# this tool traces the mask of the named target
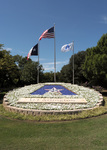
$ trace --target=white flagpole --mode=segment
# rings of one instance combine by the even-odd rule
[[[74,83],[74,40],[73,42],[73,85]]]
[[[39,83],[39,49],[40,45],[39,44],[40,42],[38,40],[38,62],[37,75],[37,83]]]
[[[55,34],[55,23],[54,25],[54,82],[56,82],[56,47]]]

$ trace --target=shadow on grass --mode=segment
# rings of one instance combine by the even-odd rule
[[[8,87],[10,88],[0,88],[0,104],[4,103],[3,102],[3,98],[6,93],[11,90],[15,88],[11,87],[13,88]]]
[[[7,92],[0,92],[0,104],[4,103],[3,102],[3,98],[6,93]]]
[[[107,90],[105,90],[101,92],[102,95],[107,97]]]
[[[100,93],[105,97],[107,97],[107,90],[104,90]],[[102,105],[105,106],[105,101],[104,99]]]

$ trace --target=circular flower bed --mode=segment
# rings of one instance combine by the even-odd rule
[[[25,109],[43,110],[77,110],[82,109],[93,108],[97,105],[99,105],[99,101],[101,101],[101,94],[93,89],[91,89],[81,86],[75,85],[68,83],[38,83],[40,84],[36,84],[27,86],[21,88],[15,89],[14,90],[7,93],[6,98],[8,102],[8,105],[13,107]],[[20,104],[16,102],[21,98],[61,98],[67,98],[71,99],[76,98],[76,99],[85,98],[87,102],[87,104],[82,104],[62,103],[30,103],[26,103]],[[45,85],[59,85],[63,86],[73,92],[77,94],[73,95],[67,95],[57,94],[53,94],[53,92],[46,92],[45,94],[41,95],[32,95],[30,94],[44,86]]]

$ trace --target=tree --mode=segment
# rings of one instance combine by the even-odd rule
[[[20,79],[23,84],[32,84],[37,83],[37,79],[38,69],[38,62],[31,61],[27,63],[26,63],[21,71]],[[39,82],[42,82],[43,70],[43,69],[42,65],[39,65]]]
[[[78,84],[83,83],[87,80],[86,79],[83,75],[82,68],[82,64],[84,63],[86,54],[86,51],[81,51],[76,54],[74,54],[74,83]],[[71,56],[69,63],[70,67],[71,77],[71,82],[72,80],[72,76],[73,72],[72,74],[73,70],[72,72],[73,66],[73,56]]]
[[[96,51],[96,53],[107,54],[107,33],[105,34],[103,34],[103,35],[100,39],[97,44],[98,49],[99,47],[99,52]]]
[[[3,50],[3,46],[5,45],[1,44],[0,45],[0,50]]]
[[[37,73],[38,63],[37,62],[33,62],[31,59],[27,60],[27,57],[23,57],[19,55],[14,55],[16,56],[13,56],[14,61],[17,65],[19,71],[20,77],[20,85],[28,84],[37,83]],[[40,80],[41,78],[41,73],[42,67],[40,66],[39,65],[40,72],[39,76],[40,74]]]
[[[87,55],[85,59],[85,61],[83,65],[83,73],[86,78],[93,84],[95,85],[100,84],[98,85],[106,86],[107,82],[107,34],[104,34],[100,39],[98,42],[96,47],[88,48],[87,51]]]
[[[21,74],[21,78],[20,76],[21,81],[25,84],[30,84],[37,83],[37,66],[38,66],[37,62],[33,62],[31,63],[25,64]]]
[[[61,82],[61,72],[56,72],[56,80],[57,82]]]
[[[23,70],[23,69],[25,65],[25,64],[30,63],[33,61],[31,59],[27,60],[27,57],[23,57],[19,55],[14,55],[16,56],[13,56],[14,61],[17,65],[19,69],[19,70]]]
[[[15,64],[13,59],[12,56],[11,56],[9,51],[4,50],[3,51],[2,46],[1,44],[0,50],[1,48],[2,50],[0,52],[0,87],[4,87],[5,85],[5,87],[15,85],[18,83],[19,77],[18,69],[16,64]]]
[[[60,73],[61,71],[61,77],[60,78],[61,82],[63,82],[67,83],[71,82],[71,78],[69,78],[73,75],[71,75],[70,66],[69,64],[65,65],[64,65],[61,70]]]
[[[85,51],[80,51],[82,52],[78,52],[77,54],[74,54],[74,80],[75,78],[74,83],[79,84],[85,82],[86,80],[87,79],[83,76],[82,67],[83,62],[84,64],[86,53]],[[69,64],[63,66],[61,70],[61,81],[66,82],[68,82],[73,83],[73,56],[71,56],[69,63]]]
[[[54,74],[51,70],[51,72],[45,72],[43,75],[43,82],[53,82],[54,80]]]

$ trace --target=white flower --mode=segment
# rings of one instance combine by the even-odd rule
[[[19,108],[30,109],[37,109],[54,110],[52,109],[59,110],[72,110],[76,109],[91,108],[95,106],[98,102],[99,101],[99,97],[98,92],[95,91],[95,90],[84,87],[83,86],[73,85],[69,83],[39,83],[41,84],[37,84],[26,86],[21,88],[15,89],[12,91],[8,92],[7,97],[7,98],[9,102],[10,106],[21,107]],[[18,104],[17,102],[19,98],[23,98],[22,97],[28,98],[26,97],[33,98],[46,98],[44,97],[50,98],[48,97],[55,98],[85,98],[87,102],[87,104],[69,104],[53,103],[49,104],[43,103],[36,103]],[[61,85],[77,94],[78,95],[61,95],[61,94],[54,91],[55,92],[47,92],[43,95],[33,95],[29,94],[44,86],[45,85]]]

